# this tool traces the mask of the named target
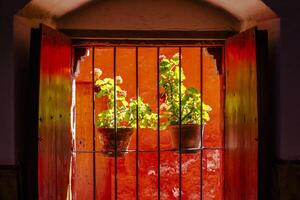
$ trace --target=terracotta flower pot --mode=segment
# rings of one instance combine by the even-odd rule
[[[181,137],[182,135],[181,145],[182,153],[194,153],[198,151],[201,146],[201,125],[193,124],[182,124],[181,127]],[[172,147],[175,149],[179,149],[180,139],[180,126],[178,125],[171,125],[169,128],[171,136],[172,142]]]
[[[100,139],[100,142],[103,147],[103,154],[106,156],[110,157],[114,157],[115,155],[115,136],[116,136],[117,156],[118,157],[124,156],[127,152],[129,144],[131,140],[131,136],[132,136],[135,130],[134,128],[118,128],[116,134],[114,128],[98,128],[97,131],[99,135]]]

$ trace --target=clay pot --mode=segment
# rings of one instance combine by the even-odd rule
[[[181,147],[182,153],[193,153],[198,152],[200,147],[201,147],[201,125],[193,124],[182,124],[181,127],[181,139],[182,137],[181,143]],[[180,126],[178,125],[172,125],[168,127],[171,135],[172,145],[173,149],[179,149],[180,139]]]
[[[117,149],[117,157],[121,157],[128,153],[127,151],[128,149],[129,144],[131,140],[131,136],[132,136],[135,130],[134,128],[118,128],[116,132],[114,128],[98,128],[97,131],[99,135],[101,144],[103,149],[103,154],[106,156],[110,157],[114,157],[115,155],[115,150]],[[117,148],[116,149],[115,146],[115,137],[116,139],[116,144]]]

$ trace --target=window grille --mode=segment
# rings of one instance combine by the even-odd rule
[[[223,82],[222,67],[209,53],[209,49],[220,49],[223,54],[223,44],[213,45],[200,44],[186,45],[144,45],[138,44],[132,45],[104,45],[95,45],[79,48],[87,48],[90,54],[81,61],[78,76],[76,80],[76,136],[73,153],[73,164],[72,179],[73,199],[191,199],[223,199]],[[213,125],[206,124],[214,130],[207,134],[203,124],[202,114],[199,116],[201,124],[200,148],[182,148],[183,131],[182,126],[182,86],[179,84],[179,125],[179,147],[174,149],[171,145],[171,136],[167,137],[169,131],[161,129],[161,94],[162,88],[159,84],[160,78],[160,66],[162,55],[169,57],[179,53],[179,83],[183,78],[181,71],[186,72],[184,81],[197,88],[201,95],[201,101],[209,104],[215,92],[214,109],[218,111],[213,115],[211,121],[216,120]],[[118,131],[117,117],[117,78],[120,74],[127,93],[126,98],[136,98],[140,96],[145,99],[145,104],[150,102],[152,110],[157,114],[157,130],[142,130],[139,126],[139,106],[136,106],[136,130],[131,139],[129,148],[122,152],[117,148],[117,139],[116,135]],[[113,122],[114,134],[114,150],[110,152],[108,157],[102,145],[97,130],[97,114],[103,110],[104,100],[96,97],[94,92],[99,89],[95,87],[96,76],[95,68],[100,68],[103,74],[101,76],[114,79],[114,118]],[[214,70],[215,74],[207,71],[209,67]],[[206,82],[215,85],[207,87]],[[193,64],[193,69],[189,69],[189,64]],[[215,91],[211,91],[210,88],[219,88]],[[118,153],[126,153],[120,157]],[[203,113],[203,103],[200,109]]]

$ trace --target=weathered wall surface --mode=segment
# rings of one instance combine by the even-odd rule
[[[66,15],[58,19],[58,27],[61,28],[84,29],[108,29],[131,30],[239,30],[239,22],[236,18],[220,9],[218,9],[208,4],[203,2],[175,0],[172,1],[166,0],[155,1],[151,0],[125,0],[111,1],[105,0],[92,3]]]

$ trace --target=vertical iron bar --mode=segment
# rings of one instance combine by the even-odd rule
[[[136,61],[135,59],[136,65],[136,98],[137,102],[136,109],[136,199],[138,200],[139,198],[139,179],[138,177],[139,173],[138,165],[139,155],[139,137],[138,137],[139,117],[138,113],[139,111],[139,88],[138,83],[139,85],[138,76],[138,47],[136,47]]]
[[[201,127],[200,134],[201,134],[200,141],[200,176],[200,200],[204,199],[203,198],[203,170],[202,172],[203,166],[202,168],[203,161],[202,163],[203,155],[203,118],[202,114],[203,110],[203,49],[201,46],[200,51],[200,99],[201,103],[200,106],[201,111],[200,118],[201,121],[200,122]]]
[[[113,71],[114,77],[114,133],[115,131],[114,143],[115,147],[114,145],[115,150],[114,157],[115,155],[114,161],[115,177],[114,176],[115,186],[115,200],[117,200],[117,149],[117,118],[116,113],[117,115],[116,105],[117,107],[116,101],[117,97],[116,96],[116,48],[114,45],[114,67]]]
[[[157,133],[158,150],[157,154],[158,158],[158,164],[157,168],[158,172],[157,171],[158,177],[158,200],[160,200],[160,108],[160,89],[159,85],[160,73],[160,60],[159,62],[160,47],[157,47],[157,118]]]
[[[95,62],[95,55],[94,50],[95,52],[95,48],[93,45],[92,49],[93,53],[92,51],[92,104],[93,114],[92,118],[93,122],[93,199],[95,200],[96,198],[96,162],[95,145],[95,101],[94,88],[95,80],[94,76]]]
[[[225,155],[224,151],[225,147],[225,113],[226,97],[225,99],[226,91],[226,64],[225,60],[226,56],[225,51],[225,46],[222,47],[222,52],[223,56],[222,63],[223,68],[222,71],[223,72],[222,77],[223,75],[221,87],[222,93],[222,98],[221,100],[223,104],[222,107],[223,111],[222,115],[223,113],[223,136],[222,153],[223,157],[222,161],[223,167],[222,171],[223,177],[223,198],[222,198],[223,200],[225,199],[224,194],[225,196],[225,185],[224,181],[225,165]]]
[[[181,124],[182,126],[181,117],[182,117],[181,114],[181,95],[182,95],[181,92],[181,72],[182,68],[181,63],[181,56],[182,52],[181,51],[181,47],[179,47],[179,132],[180,136],[179,145],[179,194],[180,200],[182,199],[182,135]]]

